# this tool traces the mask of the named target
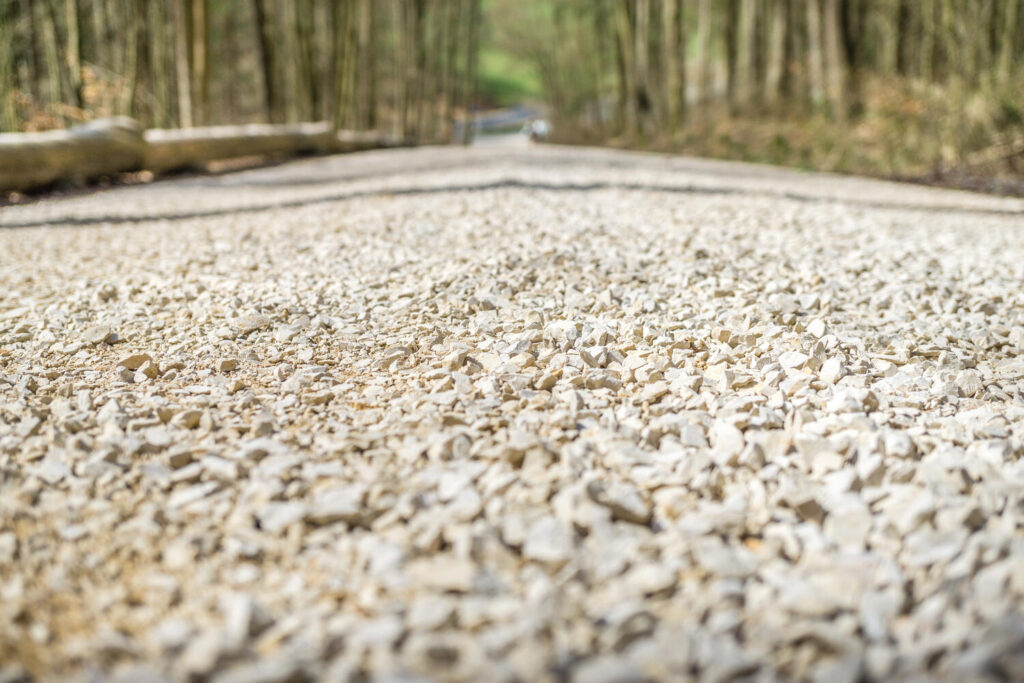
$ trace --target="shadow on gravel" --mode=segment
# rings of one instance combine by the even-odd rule
[[[503,189],[518,189],[557,192],[587,192],[607,190],[642,191],[688,195],[731,195],[776,198],[815,204],[834,204],[876,209],[904,210],[928,213],[955,213],[996,216],[1024,216],[1020,210],[948,206],[824,197],[791,192],[775,192],[752,189],[722,187],[718,188],[689,185],[677,186],[652,184],[599,182],[562,184],[506,179],[477,185],[415,186],[357,191],[253,206],[229,207],[181,212],[133,215],[107,215],[88,217],[59,217],[42,220],[15,222],[0,222],[0,228],[24,228],[54,226],[87,226],[105,224],[132,224],[154,221],[173,221],[254,213],[277,209],[287,209],[371,197],[408,196],[474,192]]]

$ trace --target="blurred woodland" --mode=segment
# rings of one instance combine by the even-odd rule
[[[528,103],[552,120],[555,141],[615,145],[731,158],[1020,191],[1024,165],[1024,0],[0,0],[0,130],[44,130],[107,115],[129,115],[148,127],[184,127],[212,124],[328,120],[339,128],[379,130],[422,142],[450,141],[472,109]]]
[[[404,139],[445,140],[451,136],[452,112],[472,99],[480,19],[480,0],[0,0],[0,130],[43,130],[103,116],[127,115],[146,126],[163,128],[251,122],[331,121],[341,129],[384,129]]]
[[[918,178],[976,174],[1017,184],[1024,169],[1024,3],[1019,0],[574,0],[550,1],[496,0],[488,13],[496,42],[532,62],[555,121],[554,130],[562,141],[599,142],[842,171]]]

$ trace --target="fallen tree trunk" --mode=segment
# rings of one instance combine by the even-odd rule
[[[210,162],[244,157],[287,156],[349,152],[394,146],[398,144],[387,136],[371,131],[334,131],[327,122],[280,125],[261,124],[143,131],[134,120],[127,118],[99,120],[67,130],[32,133],[0,135],[0,191],[21,191],[46,186],[59,181],[86,182],[97,177],[132,171],[147,170],[157,173],[186,169],[202,169]]]
[[[210,161],[252,156],[277,155],[292,155],[308,153],[328,153],[337,150],[336,136],[327,123],[305,123],[289,125],[260,124],[183,129],[151,130],[145,132],[146,151],[144,168],[157,173],[188,168],[200,168]]]
[[[31,133],[0,134],[0,190],[24,190],[48,185],[61,180],[83,182],[101,176],[140,169],[145,157],[146,145],[140,125],[129,117],[99,120],[66,130]]]

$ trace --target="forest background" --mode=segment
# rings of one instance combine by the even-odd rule
[[[165,128],[255,122],[331,121],[337,128],[382,130],[421,143],[464,141],[458,123],[485,109],[525,104],[552,121],[553,141],[617,146],[768,162],[799,167],[920,180],[993,191],[1024,193],[1024,0],[0,0],[0,130],[41,131],[110,115],[129,115],[148,127]]]

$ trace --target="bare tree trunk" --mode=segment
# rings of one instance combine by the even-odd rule
[[[405,0],[393,0],[392,4],[394,13],[396,42],[395,52],[394,95],[395,123],[395,134],[397,138],[404,140],[409,133],[407,116],[409,99],[407,74],[409,58],[407,47],[407,16]]]
[[[411,15],[408,28],[412,53],[414,58],[408,66],[407,71],[409,98],[409,107],[408,120],[411,124],[410,133],[415,140],[419,140],[424,134],[426,100],[425,96],[429,91],[426,82],[428,76],[426,66],[427,61],[425,27],[425,0],[411,0]]]
[[[838,120],[844,121],[848,114],[846,93],[847,81],[845,71],[846,66],[843,58],[840,40],[841,32],[841,18],[839,10],[839,0],[824,0],[824,39],[826,74],[826,87],[830,108],[831,115]]]
[[[738,46],[739,6],[740,0],[723,0],[725,5],[724,16],[725,24],[723,34],[725,53],[726,81],[726,99],[731,106],[736,100],[737,78],[736,74],[738,61],[737,54]]]
[[[469,0],[467,22],[467,42],[465,76],[466,82],[464,89],[465,100],[464,109],[467,114],[467,121],[465,126],[463,143],[467,145],[471,144],[475,133],[474,118],[471,111],[475,105],[477,96],[477,71],[479,44],[480,22],[480,0]]]
[[[116,71],[113,58],[113,53],[115,33],[115,29],[111,24],[106,8],[105,0],[93,0],[91,9],[92,29],[92,42],[82,39],[83,61],[89,61],[112,71]]]
[[[447,142],[451,142],[453,133],[453,112],[455,97],[455,87],[458,38],[458,4],[454,2],[447,2],[443,4],[445,13],[444,20],[444,62],[440,89],[442,94],[441,103],[441,140]]]
[[[662,93],[660,99],[663,103],[662,120],[670,132],[677,128],[679,120],[679,113],[683,104],[679,97],[680,63],[678,54],[679,34],[678,14],[680,9],[676,0],[662,0],[660,21],[662,30],[661,43],[662,83]]]
[[[344,14],[348,5],[342,0],[333,0],[328,4],[329,12],[329,55],[326,92],[327,108],[327,118],[335,129],[340,128],[342,107],[341,96],[341,85],[343,78],[343,67],[344,53],[343,46]]]
[[[936,0],[931,2],[923,3],[919,6],[919,10],[921,19],[919,52],[918,56],[920,76],[925,80],[930,82],[934,80],[935,43],[935,10],[937,6]]]
[[[15,20],[17,12],[16,7],[12,4],[0,5],[0,42],[4,47],[0,52],[0,132],[18,131],[19,121],[14,99],[15,83],[14,51],[10,47],[13,43],[15,38],[14,34]]]
[[[740,0],[737,21],[735,81],[733,104],[742,110],[750,106],[753,97],[754,75],[755,22],[756,12],[754,0]]]
[[[696,104],[703,105],[710,101],[712,94],[710,63],[711,35],[711,23],[712,15],[711,0],[699,0],[698,7],[695,63],[696,87]]]
[[[897,21],[896,31],[897,53],[897,72],[902,76],[914,76],[917,65],[915,59],[915,42],[914,38],[916,34],[914,23],[914,0],[898,0]]]
[[[676,91],[677,104],[675,124],[677,128],[686,115],[688,107],[688,87],[687,64],[688,33],[685,15],[685,4],[680,4],[676,13],[674,34],[676,38],[675,60],[677,77],[676,82]]]
[[[999,40],[999,47],[996,77],[998,83],[1005,84],[1010,80],[1011,68],[1015,54],[1015,44],[1018,34],[1018,22],[1019,10],[1017,0],[1004,0],[1002,18],[1002,28]]]
[[[571,101],[570,90],[567,86],[568,71],[571,58],[567,53],[567,40],[557,40],[551,47],[549,53],[545,58],[551,65],[542,69],[545,76],[545,90],[551,94],[551,101],[556,112],[565,116],[570,115]],[[553,19],[554,35],[568,37],[569,31],[566,18],[568,6],[566,3],[556,3],[553,7]]]
[[[44,28],[46,47],[46,54],[49,77],[50,103],[55,106],[66,103],[73,97],[71,81],[63,54],[65,53],[66,41],[59,17],[57,0],[43,0],[44,12]]]
[[[821,14],[820,0],[805,0],[807,32],[807,47],[809,86],[811,102],[814,107],[820,107],[824,101],[824,67],[822,53]]]
[[[359,61],[358,28],[358,7],[355,0],[346,0],[345,22],[342,39],[344,48],[342,92],[343,114],[343,126],[351,128],[357,128],[359,124],[358,107],[358,90],[357,85]]]
[[[376,125],[376,68],[375,57],[374,4],[373,0],[360,0],[359,9],[359,34],[360,114],[360,126],[365,129],[373,129]]]
[[[637,102],[638,120],[641,132],[646,132],[650,125],[650,116],[652,108],[649,60],[649,21],[650,15],[649,0],[634,0],[634,39],[635,91],[634,96]]]
[[[191,72],[193,83],[193,120],[201,124],[206,123],[208,119],[209,82],[208,61],[209,32],[208,27],[208,0],[192,0],[191,13]]]
[[[192,111],[191,78],[189,63],[189,50],[190,44],[188,26],[187,9],[185,4],[187,0],[173,0],[175,48],[175,55],[174,60],[177,89],[178,113],[178,123],[180,127],[187,128],[192,127],[193,123]]]
[[[84,99],[82,73],[81,44],[79,28],[78,5],[77,0],[65,0],[65,18],[67,26],[67,46],[65,55],[72,95],[74,105],[80,109],[84,107]]]
[[[617,64],[614,59],[607,59],[615,54],[615,39],[614,32],[609,28],[608,5],[604,0],[601,0],[594,4],[592,17],[593,21],[591,29],[595,48],[595,67],[594,82],[595,104],[599,135],[606,136],[608,119],[603,103],[605,75],[616,71]],[[586,31],[588,27],[581,24],[581,31]]]
[[[145,24],[144,9],[144,0],[128,0],[126,6],[130,14],[130,21],[125,21],[126,33],[125,58],[125,86],[122,91],[118,108],[119,114],[131,117],[134,113],[136,93],[138,89],[138,81],[140,49]]]
[[[314,28],[315,24],[313,0],[293,0],[294,19],[296,27],[299,67],[302,85],[302,94],[304,98],[301,117],[313,121],[320,113],[320,77],[316,55]]]
[[[23,0],[22,8],[28,19],[28,34],[31,77],[31,92],[38,107],[44,96],[43,82],[44,58],[42,53],[41,40],[35,6],[35,0]]]
[[[638,131],[638,118],[635,75],[634,44],[635,40],[629,14],[629,0],[620,0],[616,5],[616,26],[621,63],[620,74],[620,83],[623,106],[623,121],[624,133],[628,139],[636,138]]]
[[[279,122],[279,113],[276,68],[276,54],[272,30],[267,13],[266,0],[253,0],[253,4],[260,57],[260,65],[264,83],[264,103],[267,121],[272,122]]]
[[[898,44],[899,0],[884,0],[882,7],[874,7],[876,12],[873,16],[876,22],[876,28],[879,45],[875,48],[873,68],[882,76],[891,77],[896,74],[899,59],[898,54]],[[870,55],[871,46],[866,48]]]
[[[776,106],[782,94],[781,87],[783,72],[785,65],[785,46],[788,11],[787,0],[772,0],[770,8],[771,13],[768,43],[768,53],[765,80],[765,103],[770,106]]]
[[[146,22],[152,29],[148,45],[149,49],[148,60],[150,67],[151,78],[150,87],[152,91],[152,125],[159,128],[166,128],[172,125],[170,85],[167,76],[169,69],[169,53],[167,36],[169,27],[166,4],[141,1],[145,2]]]
[[[808,99],[807,70],[808,60],[806,55],[807,49],[807,41],[805,0],[799,0],[795,2],[787,2],[787,24],[789,28],[786,32],[784,66],[782,76],[781,88],[786,100],[790,102],[806,103]]]
[[[277,38],[276,50],[279,56],[277,62],[278,94],[282,120],[289,123],[298,122],[302,116],[306,96],[299,53],[300,49],[295,21],[294,11],[289,11],[292,0],[286,2],[276,1],[272,3],[274,24],[277,28],[275,34]]]
[[[844,0],[840,5],[841,32],[843,51],[846,68],[846,111],[848,115],[859,116],[863,108],[863,79],[873,60],[878,61],[884,54],[884,42],[873,35],[871,29],[871,10],[884,15],[882,8],[878,7],[875,0]]]
[[[952,81],[961,76],[968,77],[970,73],[969,62],[971,58],[970,37],[961,35],[967,17],[961,16],[954,19],[954,9],[949,0],[935,0],[936,4],[934,21],[936,30],[932,69],[933,77],[936,81],[944,80]]]

